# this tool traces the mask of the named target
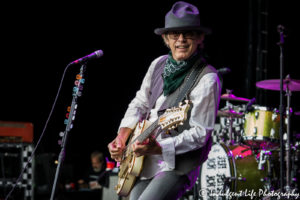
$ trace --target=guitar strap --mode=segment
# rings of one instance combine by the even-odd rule
[[[166,109],[170,107],[178,106],[178,103],[182,101],[187,97],[188,93],[192,88],[192,87],[195,83],[200,73],[205,67],[206,63],[205,62],[202,58],[199,58],[192,67],[181,86],[167,97],[165,101],[161,106],[159,110],[159,113],[161,113]],[[150,112],[150,111],[155,105],[156,101],[163,92],[163,80],[162,75],[166,60],[168,56],[169,55],[165,55],[158,61],[155,67],[155,69],[152,75],[152,77],[150,89],[150,97],[149,99],[150,105],[144,118],[144,119],[148,119]]]
[[[161,112],[168,108],[173,107],[177,107],[179,103],[180,101],[181,103],[184,99],[188,99],[188,95],[199,78],[200,74],[203,74],[200,72],[202,72],[206,65],[206,63],[201,57],[200,60],[199,58],[191,69],[189,73],[186,77],[184,81],[180,87],[167,97],[165,101],[160,108],[160,111],[158,112]]]

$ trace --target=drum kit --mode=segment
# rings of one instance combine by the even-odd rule
[[[285,156],[284,161],[288,163],[285,167],[286,175],[285,180],[291,180],[288,184],[290,190],[299,187],[296,179],[299,174],[299,155],[300,147],[298,138],[291,138],[289,134],[290,124],[290,116],[292,112],[290,105],[291,92],[300,91],[300,81],[291,79],[288,76],[283,82],[283,87],[286,93],[287,99],[287,104],[286,111],[281,119],[278,109],[255,105],[255,98],[249,99],[238,97],[232,94],[232,91],[227,90],[226,94],[221,95],[221,100],[227,101],[225,107],[219,110],[217,115],[220,121],[220,127],[218,131],[214,131],[213,136],[214,141],[207,160],[202,165],[200,173],[195,187],[198,192],[198,199],[230,199],[227,192],[232,192],[236,194],[255,193],[257,198],[259,192],[269,192],[279,190],[280,164],[280,120],[284,119],[283,134],[285,149]],[[280,80],[265,80],[256,83],[256,87],[264,89],[278,91],[280,90]],[[300,112],[295,112],[294,115],[300,115]],[[257,199],[264,199],[260,197]]]

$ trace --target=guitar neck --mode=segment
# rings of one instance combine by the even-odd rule
[[[154,122],[147,128],[138,136],[130,143],[133,144],[137,139],[140,142],[142,142],[146,140],[157,127],[159,127],[158,123],[158,119]]]

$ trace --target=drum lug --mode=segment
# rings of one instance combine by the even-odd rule
[[[274,128],[271,128],[270,133],[270,138],[273,139],[275,138],[275,132]]]
[[[238,177],[238,180],[241,181],[246,181],[246,178],[244,177]]]
[[[260,181],[263,182],[268,182],[269,180],[269,178],[265,177],[266,178],[261,178]]]
[[[255,116],[256,120],[257,120],[259,116],[259,112],[255,112]]]
[[[277,114],[275,113],[273,113],[272,116],[272,121],[275,121],[276,117],[277,119]]]
[[[257,136],[257,127],[254,127],[253,132],[254,135]]]
[[[235,158],[235,160],[240,159],[244,158],[243,157],[242,155],[236,155]]]

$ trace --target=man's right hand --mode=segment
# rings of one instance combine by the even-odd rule
[[[127,140],[132,131],[132,129],[128,128],[121,128],[119,133],[118,134],[118,135],[112,142],[108,144],[108,148],[112,159],[113,159],[118,162],[120,162],[122,159],[123,150],[124,150],[126,145],[125,144]]]

